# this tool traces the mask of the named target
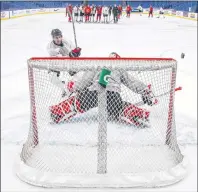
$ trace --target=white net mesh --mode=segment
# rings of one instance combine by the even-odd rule
[[[171,59],[138,59],[82,58],[78,59],[60,58],[35,58],[28,60],[31,107],[31,119],[28,139],[24,145],[17,168],[17,175],[23,180],[31,184],[48,187],[128,187],[141,186],[145,187],[156,186],[161,186],[174,183],[182,179],[185,173],[185,162],[177,144],[174,117],[174,96],[176,76],[176,61]],[[100,79],[105,72],[109,73],[107,84]],[[75,75],[71,77],[70,73],[75,71]]]

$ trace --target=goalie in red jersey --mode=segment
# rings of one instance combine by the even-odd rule
[[[158,102],[151,90],[151,87],[136,79],[130,75],[125,71],[117,69],[112,69],[108,81],[108,83],[105,89],[106,93],[106,96],[107,110],[108,121],[116,121],[120,122],[123,121],[126,123],[131,124],[138,127],[149,127],[149,120],[150,112],[131,103],[124,101],[121,96],[121,84],[123,84],[127,87],[133,92],[140,95],[144,104],[151,106],[155,105]],[[98,108],[98,97],[100,86],[99,80],[101,73],[101,68],[94,71],[87,71],[85,75],[81,78],[77,80],[71,81],[64,84],[66,90],[74,95],[69,97],[63,101],[49,108],[51,117],[54,123],[58,123],[62,122],[67,121],[76,115],[84,113],[94,108]],[[120,56],[116,53],[111,53],[109,57],[120,58]]]

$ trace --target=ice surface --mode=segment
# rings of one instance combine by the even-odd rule
[[[88,24],[76,24],[76,29],[78,44],[82,49],[82,56],[88,56],[92,57],[97,56],[108,56],[110,52],[114,51],[125,57],[172,57],[178,60],[177,86],[182,86],[183,90],[176,93],[175,103],[177,135],[180,144],[197,144],[197,108],[196,110],[197,102],[197,22],[169,17],[162,19],[148,19],[147,16],[132,15],[131,19],[124,18],[118,25],[111,24],[111,25],[100,24],[96,25]],[[25,140],[27,136],[29,125],[29,107],[30,105],[29,98],[27,66],[27,59],[34,56],[47,56],[46,47],[51,38],[50,33],[52,28],[60,28],[63,32],[65,37],[73,40],[72,26],[67,21],[64,14],[55,14],[51,15],[39,15],[4,21],[1,22],[2,27],[1,40],[2,38],[1,63],[1,87],[2,91],[1,96],[2,109],[1,126],[2,158],[2,173],[4,177],[2,184],[2,189],[6,190],[33,191],[39,188],[33,188],[23,183],[16,179],[11,170],[15,155],[20,152],[22,144]],[[177,191],[191,189],[191,191],[196,189],[196,182],[191,182],[196,180],[196,172],[192,171],[190,176],[183,183],[170,189]],[[196,170],[195,146],[187,146],[186,153],[191,160],[194,167],[192,169]],[[129,129],[123,129],[124,135],[127,135],[127,131],[134,131]],[[185,53],[185,58],[181,59],[181,52]],[[10,179],[14,185],[10,187]]]

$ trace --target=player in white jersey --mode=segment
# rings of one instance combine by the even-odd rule
[[[161,7],[159,11],[159,16],[156,18],[160,18],[162,16],[164,18],[165,18],[164,13],[164,11],[162,7]]]
[[[102,9],[103,19],[104,17],[104,23],[108,23],[108,20],[109,8],[106,6],[105,5]]]
[[[75,5],[73,9],[74,15],[74,21],[77,21],[78,19],[79,12],[79,8],[76,6]]]
[[[79,8],[80,22],[83,22],[84,11],[83,6],[80,6]]]
[[[144,126],[149,124],[149,117],[150,113],[148,110],[138,107],[131,103],[124,101],[121,97],[121,84],[123,84],[127,87],[133,92],[141,95],[143,103],[152,106],[157,104],[157,100],[154,96],[151,90],[151,87],[144,84],[144,83],[130,75],[125,71],[117,69],[112,69],[108,79],[108,83],[105,89],[106,94],[107,110],[108,119],[115,121],[123,121],[130,124],[140,127]],[[68,120],[77,114],[85,113],[91,109],[98,107],[98,93],[101,88],[101,84],[99,82],[100,77],[104,69],[98,69],[96,70],[87,71],[85,75],[75,81],[70,81],[66,83],[64,87],[71,93],[76,95],[71,96],[58,104],[49,107],[52,121],[55,123],[59,123]],[[115,53],[111,53],[109,57],[119,58],[119,55]],[[105,74],[104,76],[104,82],[105,80]]]
[[[143,9],[141,5],[140,5],[136,8],[139,10],[140,14],[141,17],[142,15]]]
[[[63,56],[66,57],[79,57],[81,53],[81,48],[77,47],[74,46],[74,45],[71,41],[64,39],[63,38],[62,32],[58,29],[53,29],[51,33],[52,37],[52,41],[48,44],[47,49],[48,52],[50,56],[57,57]],[[62,86],[61,82],[57,80],[57,76],[58,78],[60,75],[60,71],[49,71],[50,78],[52,83],[60,87],[62,87]],[[69,74],[72,76],[76,74],[76,72],[74,71],[69,71]],[[62,93],[63,91],[63,95],[65,94],[65,90],[63,88]]]
[[[71,41],[64,39],[63,38],[62,32],[58,29],[53,29],[51,33],[52,39],[52,40],[49,44],[48,43],[47,50],[50,56],[57,56],[74,57],[79,57],[81,53],[81,48],[77,47],[76,49],[74,45]]]
[[[91,19],[91,22],[95,22],[96,7],[94,5],[91,6],[91,18],[90,19]],[[91,18],[92,18],[92,19]]]

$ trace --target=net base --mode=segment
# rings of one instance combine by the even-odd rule
[[[186,174],[187,161],[185,158],[178,164],[177,159],[173,159],[175,153],[167,146],[143,146],[142,148],[128,147],[127,148],[128,153],[126,155],[126,145],[124,148],[120,146],[108,146],[108,153],[107,161],[108,167],[108,174],[97,174],[96,166],[97,160],[95,152],[97,154],[96,146],[76,146],[69,144],[63,146],[59,146],[61,152],[63,150],[67,151],[67,161],[63,162],[63,161],[52,162],[50,158],[51,154],[59,160],[62,158],[62,153],[57,152],[57,146],[49,145],[39,145],[32,149],[32,155],[30,159],[24,163],[24,162],[19,159],[15,166],[17,175],[21,180],[33,185],[52,188],[61,187],[77,187],[81,188],[86,187],[108,188],[139,187],[158,187],[173,184],[183,179]],[[44,172],[38,171],[37,159],[43,156],[41,164],[44,164],[49,167],[48,172]],[[84,161],[83,157],[90,160],[88,162]],[[159,151],[164,155],[159,156]],[[85,153],[91,155],[87,156],[84,156]],[[77,169],[80,174],[76,174]],[[125,162],[121,161],[125,158]],[[122,169],[122,173],[118,171]],[[112,152],[116,150],[116,153]],[[142,157],[144,154],[144,160]],[[67,171],[67,174],[63,173]],[[117,163],[122,162],[124,163]]]

